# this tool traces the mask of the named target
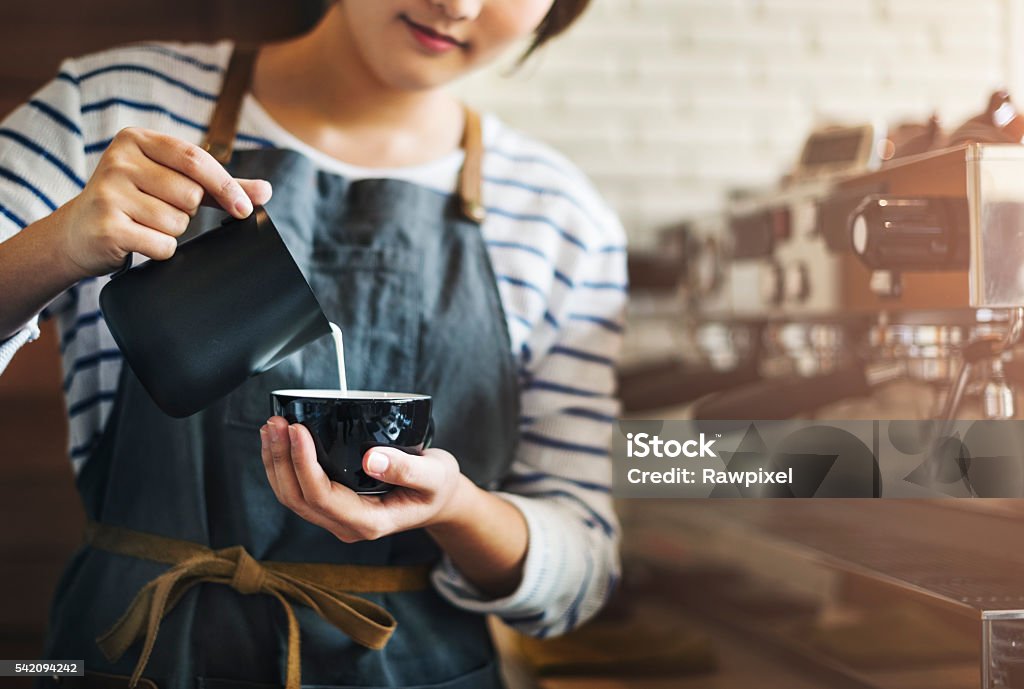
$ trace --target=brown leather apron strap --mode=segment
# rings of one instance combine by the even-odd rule
[[[241,545],[217,550],[191,542],[92,522],[87,525],[86,542],[93,547],[112,553],[173,565],[170,569],[154,579],[141,589],[118,621],[96,641],[104,654],[112,662],[120,658],[137,639],[143,639],[143,647],[131,680],[133,686],[139,681],[153,649],[162,619],[193,585],[205,582],[226,585],[245,595],[259,593],[275,596],[288,618],[288,653],[286,689],[300,689],[301,681],[298,623],[292,608],[293,602],[305,605],[324,618],[359,644],[372,649],[382,649],[396,628],[396,621],[384,608],[350,592],[390,592],[427,589],[430,566],[386,567],[256,561]]]
[[[202,146],[222,164],[227,164],[231,158],[244,96],[250,89],[253,71],[259,47],[251,45],[238,45],[234,49],[226,71],[222,87]],[[462,213],[473,222],[482,223],[486,215],[482,192],[482,179],[483,151],[481,118],[477,112],[465,105],[465,121],[461,145],[465,153],[465,159],[459,175],[458,188]]]
[[[222,86],[202,147],[223,165],[231,159],[244,96],[250,89],[253,69],[259,46],[251,45],[239,45],[234,48],[225,75]]]
[[[486,216],[486,211],[483,203],[482,186],[483,148],[481,118],[476,111],[466,106],[464,110],[465,114],[465,122],[462,143],[465,157],[459,178],[459,192],[463,214],[469,219],[479,224],[483,222]]]

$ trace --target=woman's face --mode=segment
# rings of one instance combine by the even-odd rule
[[[505,50],[535,31],[555,0],[339,0],[339,7],[356,49],[370,70],[380,81],[394,88],[419,89],[436,87],[451,81],[493,60]]]

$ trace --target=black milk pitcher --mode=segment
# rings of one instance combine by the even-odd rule
[[[329,321],[264,208],[258,205],[249,217],[240,221],[230,217],[219,226],[181,244],[171,259],[160,261],[151,260],[130,270],[130,255],[125,265],[102,290],[99,302],[109,329],[130,367],[156,404],[168,415],[181,418],[195,413],[242,384],[249,377],[267,370],[310,342],[330,332]]]

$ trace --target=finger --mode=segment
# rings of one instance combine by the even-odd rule
[[[294,424],[288,427],[289,438],[292,448],[292,464],[295,469],[295,476],[299,482],[299,486],[307,503],[314,507],[327,504],[331,491],[331,480],[316,460],[316,449],[313,445],[313,440],[306,427],[299,424]]]
[[[425,492],[433,491],[438,483],[436,461],[426,456],[410,455],[396,448],[386,447],[375,447],[366,452],[363,458],[363,468],[368,475],[391,484]]]
[[[271,442],[270,447],[271,463],[274,470],[278,489],[276,493],[283,504],[305,516],[305,506],[302,495],[290,456],[290,444],[288,436],[287,423],[282,417],[276,416],[268,420],[267,424]]]
[[[239,184],[248,195],[254,205],[264,205],[272,198],[273,190],[271,183],[265,180],[257,179],[248,179],[236,178]]]
[[[273,465],[271,454],[271,444],[268,425],[264,425],[259,431],[261,440],[261,457],[267,476],[268,480],[275,495],[278,495],[278,491],[276,475]]]
[[[269,182],[262,180],[253,180],[237,178],[235,179],[246,192],[254,205],[263,205],[269,201],[272,195],[272,188]],[[214,208],[220,208],[220,205],[212,195],[207,194],[203,198],[202,205]]]
[[[242,186],[225,170],[223,166],[206,151],[200,147],[168,135],[150,131],[142,131],[134,134],[138,146],[147,157],[156,162],[179,172],[201,185],[216,201],[220,207],[240,219],[247,217],[253,212],[253,204]]]
[[[275,477],[275,494],[280,502],[307,521],[328,531],[345,542],[353,542],[366,539],[364,535],[351,528],[348,524],[341,523],[312,508],[307,502],[301,492],[294,469],[290,468],[292,451],[287,422],[281,417],[271,417],[266,426],[270,438],[269,461]],[[307,457],[311,448],[306,448]],[[313,440],[309,438],[311,446]]]
[[[129,196],[125,199],[122,210],[137,224],[176,238],[183,234],[188,227],[191,217],[188,213],[154,196],[143,193],[137,193]]]
[[[342,486],[337,496],[332,496],[332,482],[316,459],[316,452],[313,440],[308,430],[300,424],[294,424],[288,427],[292,463],[299,486],[305,500],[310,506],[319,511],[328,513],[335,512],[333,508],[337,502],[345,502],[344,491],[355,496],[353,492]]]
[[[184,174],[141,156],[142,160],[138,165],[131,176],[132,181],[139,190],[168,204],[190,216],[194,216],[205,196],[205,191],[201,185]]]
[[[127,236],[124,246],[125,251],[139,253],[151,259],[158,260],[165,260],[173,256],[177,248],[177,240],[171,235],[137,223],[129,217],[125,215],[125,232]]]

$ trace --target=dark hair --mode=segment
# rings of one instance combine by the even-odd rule
[[[576,21],[589,5],[590,0],[554,0],[553,4],[535,31],[534,39],[526,51],[519,59],[519,64],[523,63],[536,51],[547,42],[565,31]]]

